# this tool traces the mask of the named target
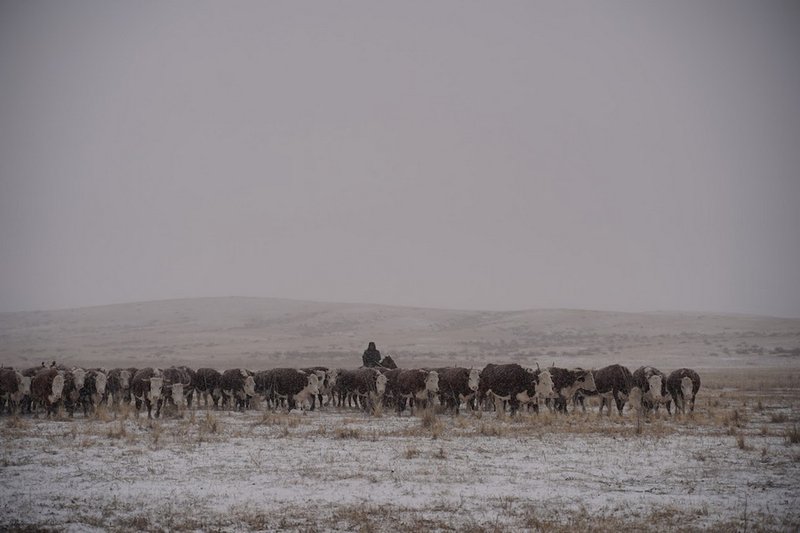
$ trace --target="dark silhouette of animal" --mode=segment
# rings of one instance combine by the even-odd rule
[[[527,404],[531,402],[538,402],[541,391],[537,391],[541,376],[534,370],[524,368],[518,364],[487,364],[480,373],[479,384],[477,395],[478,403],[482,406],[487,399],[495,400],[495,409],[504,409],[505,402],[508,403],[512,415],[516,414],[521,404]],[[548,386],[547,396],[551,391],[551,387]],[[548,378],[548,385],[553,385]]]
[[[24,397],[30,395],[31,377],[25,376],[20,372],[8,367],[0,368],[0,413],[4,406],[9,414],[15,413],[20,409],[21,403]]]
[[[198,395],[198,405],[202,396],[206,409],[209,405],[209,397],[211,398],[214,407],[217,408],[222,397],[222,391],[221,387],[222,381],[222,374],[216,370],[211,368],[198,368],[194,375],[193,386]]]
[[[584,399],[585,396],[592,396],[596,395],[600,397],[601,402],[599,411],[601,415],[605,406],[608,416],[611,412],[611,402],[613,398],[618,410],[619,416],[623,414],[624,406],[628,399],[633,383],[633,378],[631,372],[625,367],[618,364],[613,364],[592,372],[597,390],[590,392],[582,389],[577,392],[575,396],[575,401],[581,404],[585,412]]]
[[[276,407],[281,403],[285,402],[290,411],[299,406],[303,409],[306,401],[311,402],[311,398],[319,394],[319,378],[315,372],[305,372],[301,370],[292,368],[277,368],[257,373],[257,389],[263,390],[269,401]]]
[[[105,396],[107,380],[106,374],[100,369],[95,368],[87,371],[84,381],[84,385],[80,392],[81,404],[84,412],[84,416],[88,416],[89,412],[95,412]]]
[[[250,401],[255,395],[255,382],[253,378],[246,369],[238,368],[225,370],[222,374],[220,386],[221,387],[223,403],[231,408],[244,411],[249,405]]]
[[[438,384],[438,373],[434,370],[412,369],[391,369],[382,374],[387,378],[386,393],[394,403],[398,413],[402,413],[408,403],[411,414],[413,415],[416,403],[421,402],[423,406],[427,406],[439,389]]]
[[[686,410],[686,403],[690,403],[690,412],[694,412],[695,400],[696,395],[700,388],[701,384],[700,378],[696,371],[686,368],[681,368],[670,373],[666,381],[666,387],[675,405],[676,414],[679,410],[685,414]],[[667,403],[668,413],[671,405]]]
[[[456,414],[458,414],[461,403],[465,402],[474,410],[474,401],[479,387],[480,375],[480,371],[474,368],[470,369],[461,367],[445,367],[436,369],[438,376],[438,384],[439,390],[438,394],[440,403],[446,410],[451,410]]]
[[[109,371],[107,377],[106,390],[107,396],[112,406],[116,409],[121,403],[130,401],[130,388],[132,376],[131,372],[126,369],[116,368]]]

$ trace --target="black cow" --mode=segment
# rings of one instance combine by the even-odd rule
[[[685,414],[686,410],[686,402],[690,401],[690,412],[694,412],[695,398],[701,384],[700,378],[696,371],[686,368],[681,368],[670,373],[666,381],[666,387],[675,405],[676,414],[680,408],[680,411]],[[670,412],[670,404],[667,403],[668,412]]]
[[[163,402],[162,393],[162,389],[164,381],[162,370],[146,367],[141,369],[137,370],[132,379],[131,386],[131,394],[134,400],[137,418],[143,404],[147,407],[148,418],[152,418],[152,408],[156,408],[156,417],[160,417],[160,412]]]
[[[474,399],[478,391],[480,378],[480,371],[474,368],[470,369],[461,367],[436,368],[438,374],[439,400],[442,406],[458,414],[461,403],[466,401],[474,410]]]
[[[243,410],[249,406],[250,400],[255,394],[255,383],[254,379],[247,370],[239,368],[240,369],[230,369],[223,372],[221,380],[221,388],[223,395],[223,402],[233,408]]]
[[[219,407],[219,402],[222,396],[222,391],[221,387],[222,381],[222,374],[216,370],[211,368],[199,368],[194,374],[192,386],[194,390],[198,393],[198,406],[201,396],[207,409],[209,405],[209,398],[210,396],[215,408]]]
[[[623,409],[633,386],[633,378],[631,373],[626,367],[616,364],[614,364],[592,372],[596,386],[596,390],[592,392],[581,389],[575,394],[575,401],[581,404],[585,412],[584,399],[585,396],[590,396],[599,395],[601,399],[601,403],[599,412],[602,414],[603,408],[607,407],[607,414],[610,415],[611,401],[613,399],[620,415],[623,415]]]
[[[541,378],[531,369],[526,369],[515,363],[509,364],[489,364],[481,371],[477,396],[479,405],[483,405],[484,401],[490,397],[503,403],[495,403],[495,408],[504,409],[504,405],[507,401],[513,416],[522,404],[537,401],[540,391],[536,389]]]
[[[592,392],[596,391],[596,386],[594,381],[594,377],[591,371],[579,368],[571,369],[567,369],[555,367],[550,367],[548,370],[551,376],[553,385],[553,394],[555,398],[554,406],[556,411],[567,412],[567,400],[573,398],[575,394],[578,390],[583,390],[588,392]]]
[[[301,370],[292,368],[279,368],[257,373],[258,381],[257,387],[265,392],[268,397],[273,402],[275,407],[281,402],[285,401],[289,410],[295,409],[298,404],[303,408],[306,401],[310,402],[313,397],[319,394],[319,378],[315,372],[305,372]]]
[[[407,403],[413,416],[416,400],[422,402],[425,407],[434,395],[438,393],[438,373],[434,370],[412,369],[408,370],[402,369],[389,369],[383,375],[387,378],[386,387],[386,395],[389,401],[395,404],[398,414],[402,413]]]

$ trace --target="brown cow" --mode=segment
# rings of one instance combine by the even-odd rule
[[[407,401],[412,415],[413,415],[416,401],[421,401],[425,407],[439,390],[438,381],[438,373],[434,370],[412,369],[408,370],[400,369],[391,369],[382,374],[387,377],[386,392],[390,401],[394,402],[399,415],[404,411]]]
[[[10,414],[17,412],[24,397],[30,394],[31,377],[22,375],[22,373],[11,368],[0,368],[0,412],[4,406],[7,406],[7,412]]]
[[[45,407],[48,416],[53,415],[61,402],[64,385],[64,377],[63,372],[53,368],[43,368],[36,374],[31,383],[31,394],[32,400],[37,402]]]

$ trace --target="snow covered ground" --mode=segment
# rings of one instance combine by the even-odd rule
[[[789,442],[800,413],[798,388],[745,390],[728,387],[701,391],[694,416],[667,417],[664,412],[638,424],[634,415],[599,417],[595,411],[562,415],[523,413],[513,419],[487,412],[478,414],[398,416],[388,412],[374,418],[354,410],[330,409],[306,413],[197,411],[158,420],[103,413],[90,419],[60,420],[3,418],[0,436],[0,529],[34,527],[80,530],[416,530],[619,530],[755,529],[790,530],[800,527],[800,445]]]

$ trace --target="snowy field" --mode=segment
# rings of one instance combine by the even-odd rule
[[[457,416],[429,413],[369,416],[355,410],[330,408],[307,413],[188,411],[153,421],[127,413],[100,412],[94,417],[55,420],[3,417],[0,444],[0,529],[117,530],[293,530],[314,531],[541,530],[545,531],[606,530],[796,530],[800,525],[800,448],[797,437],[800,402],[798,371],[781,377],[750,381],[743,375],[707,380],[694,415],[667,417],[665,412],[638,422],[633,413],[599,417],[593,405],[587,412],[562,415],[523,413],[513,418],[489,412]]]

